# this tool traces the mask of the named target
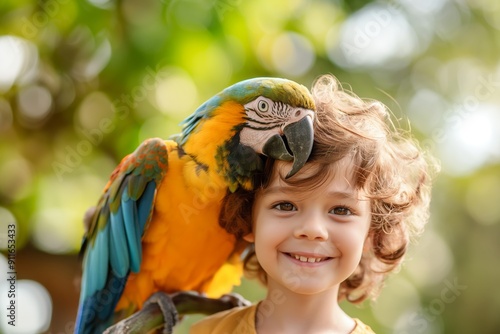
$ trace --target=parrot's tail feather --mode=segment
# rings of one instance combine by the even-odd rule
[[[104,289],[98,291],[91,296],[85,299],[79,306],[77,317],[74,334],[88,334],[101,333],[112,324],[114,310],[129,275],[121,278],[111,274]],[[119,291],[121,293],[115,293]]]

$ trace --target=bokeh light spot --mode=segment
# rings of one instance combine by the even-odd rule
[[[190,46],[183,53],[186,63],[186,69],[192,77],[196,79],[196,85],[204,87],[211,87],[210,96],[212,96],[214,87],[224,87],[228,85],[231,79],[233,72],[233,68],[232,61],[225,49],[220,46],[208,35],[206,40],[202,40],[200,45],[193,45],[193,41],[189,42]]]
[[[73,251],[74,245],[71,238],[67,238],[72,232],[73,228],[70,223],[70,222],[74,221],[70,210],[61,208],[52,208],[50,209],[45,209],[35,215],[33,222],[33,240],[35,245],[39,248],[50,253],[61,254]]]
[[[15,42],[19,43],[15,37],[11,36],[0,36],[0,89],[4,90],[8,90],[12,85],[18,76],[22,68],[22,62],[23,56],[22,51],[15,47]]]
[[[28,122],[33,123],[38,123],[42,121],[48,115],[51,110],[53,102],[52,100],[52,96],[48,89],[43,86],[34,85],[23,88],[18,95],[19,108],[24,117]]]
[[[166,68],[161,71],[161,77],[156,87],[155,96],[155,101],[161,112],[175,116],[189,114],[194,111],[196,101],[198,95],[196,86],[190,76],[184,71],[178,68]]]
[[[324,41],[332,26],[332,22],[340,22],[343,12],[332,2],[328,2],[309,2],[308,14],[302,16],[302,22],[305,32],[307,32],[307,36],[311,38],[316,46],[322,49]],[[338,23],[334,26],[338,31]]]
[[[104,39],[101,43],[96,49],[92,56],[83,68],[82,74],[88,79],[91,79],[97,76],[106,66],[111,58],[112,53],[112,49],[109,40]]]
[[[99,8],[107,9],[112,7],[113,0],[87,0],[89,3]]]
[[[284,75],[295,76],[300,76],[307,72],[311,67],[315,60],[315,53],[311,43],[303,35],[289,32],[279,35],[273,43],[272,52],[272,61],[275,68],[278,72]]]
[[[83,218],[84,214],[89,207],[95,206],[105,184],[105,180],[90,174],[81,174],[74,172],[73,174],[65,176],[62,182],[56,176],[52,177],[47,177],[40,181],[36,196],[37,200],[37,210],[31,221],[33,242],[36,247],[46,252],[55,254],[66,253],[73,253],[79,251],[84,230]],[[99,164],[100,168],[106,167],[106,162],[100,160]],[[109,177],[109,169],[105,174]]]
[[[434,14],[440,11],[444,6],[448,0],[423,0],[417,1],[399,0],[395,1],[401,5],[411,12],[423,14],[428,15]]]
[[[443,111],[447,109],[447,103],[439,94],[434,91],[427,89],[419,89],[411,99],[407,108],[407,113],[412,125],[414,126],[424,133],[428,134],[439,125],[441,120]]]
[[[102,120],[106,118],[112,120],[114,116],[114,106],[113,104],[107,95],[101,92],[93,92],[88,95],[85,98],[81,103],[78,109],[77,113],[77,117],[78,125],[84,129],[91,130],[91,129],[98,130],[100,127]]]
[[[420,287],[428,287],[440,283],[449,273],[453,266],[454,261],[452,253],[447,244],[439,234],[429,229],[424,234],[414,249],[408,254],[404,268],[410,275],[413,281]]]
[[[381,66],[387,68],[399,68],[406,65],[412,56],[419,50],[418,40],[414,30],[409,23],[403,12],[388,5],[375,3],[367,5],[349,17],[341,27],[338,43],[332,48],[331,43],[327,43],[328,49],[328,55],[331,61],[345,68],[375,68]]]
[[[442,163],[443,171],[453,175],[466,175],[471,173],[488,163],[500,158],[499,154],[500,150],[500,115],[497,108],[492,105],[482,104],[478,102],[472,109],[464,105],[460,105],[455,109],[448,112],[447,123],[440,132],[439,137],[436,132],[434,140],[438,143],[437,152]]]
[[[0,159],[0,175],[9,176],[0,178],[0,193],[2,197],[12,200],[20,200],[30,194],[32,188],[33,172],[29,161],[19,155],[15,156],[16,155],[10,157],[12,158],[1,161]]]
[[[36,60],[38,57],[37,48],[31,43],[21,38],[9,35],[4,36],[0,36],[0,92],[9,90],[15,82],[21,78],[23,74],[30,70],[33,65],[36,64]]]

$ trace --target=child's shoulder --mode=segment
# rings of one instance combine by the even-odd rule
[[[237,307],[208,316],[190,327],[190,334],[216,333],[220,334],[231,333],[242,333],[255,334],[255,316],[257,305],[249,305],[251,306]]]
[[[354,318],[353,320],[355,321],[356,325],[352,332],[349,334],[375,334],[375,332],[367,325],[362,322],[358,319]]]

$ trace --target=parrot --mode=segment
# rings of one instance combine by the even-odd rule
[[[117,314],[131,314],[141,309],[150,296],[157,292],[195,291],[216,299],[240,283],[243,267],[237,237],[223,229],[219,224],[220,205],[227,193],[241,189],[252,190],[254,174],[263,170],[265,159],[274,159],[292,162],[287,177],[291,177],[304,166],[312,150],[314,135],[315,102],[306,86],[287,79],[270,77],[259,77],[240,81],[226,88],[206,101],[181,123],[181,132],[167,139],[155,138],[146,139],[130,154],[124,157],[112,173],[90,217],[80,250],[82,265],[80,296],[75,327],[76,334],[101,333],[113,323]]]

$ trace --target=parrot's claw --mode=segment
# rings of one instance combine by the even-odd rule
[[[155,333],[162,329],[163,334],[173,334],[173,328],[178,321],[178,313],[175,305],[170,296],[165,293],[160,292],[156,292],[145,302],[141,310],[115,324],[104,331],[104,334],[131,334],[155,332]]]
[[[163,314],[164,322],[163,334],[172,334],[174,326],[178,323],[179,317],[178,312],[174,303],[172,299],[168,294],[161,292],[156,292],[148,298],[143,307],[146,307],[151,304],[157,304]]]

